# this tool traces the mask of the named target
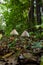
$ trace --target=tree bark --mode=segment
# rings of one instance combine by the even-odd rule
[[[31,0],[31,4],[29,14],[29,27],[32,28],[33,27],[35,22],[34,19],[34,0]]]
[[[40,10],[41,4],[40,3],[41,1],[40,0],[36,0],[36,10],[37,20],[37,24],[40,25],[41,23],[41,14]]]

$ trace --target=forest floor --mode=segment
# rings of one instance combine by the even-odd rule
[[[17,62],[18,61],[14,59],[14,55],[10,57],[8,58],[7,58],[9,65],[11,64],[9,63],[13,63],[13,65],[15,65]],[[43,56],[41,57],[41,61],[40,65],[43,65]],[[1,62],[0,60],[0,65],[5,65],[5,62]],[[29,65],[36,65],[34,64],[26,64]]]

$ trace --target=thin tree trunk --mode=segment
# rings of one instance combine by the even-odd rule
[[[37,24],[41,24],[41,14],[40,9],[41,5],[40,4],[40,0],[36,0],[36,10],[37,20]]]
[[[42,1],[42,13],[43,11],[43,0]]]
[[[34,0],[31,0],[31,4],[29,14],[29,26],[31,29],[34,25]]]

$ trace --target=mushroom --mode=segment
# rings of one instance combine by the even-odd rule
[[[10,35],[19,35],[17,31],[15,30],[17,29],[15,29],[11,31]]]
[[[30,37],[29,33],[26,31],[25,31],[20,35],[23,37]]]

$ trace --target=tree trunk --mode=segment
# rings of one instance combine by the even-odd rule
[[[34,19],[34,0],[31,0],[31,4],[29,14],[29,27],[32,28],[33,27],[35,22]]]
[[[36,10],[37,20],[37,24],[40,25],[41,23],[41,16],[40,7],[41,7],[40,3],[41,1],[40,0],[36,0]]]

